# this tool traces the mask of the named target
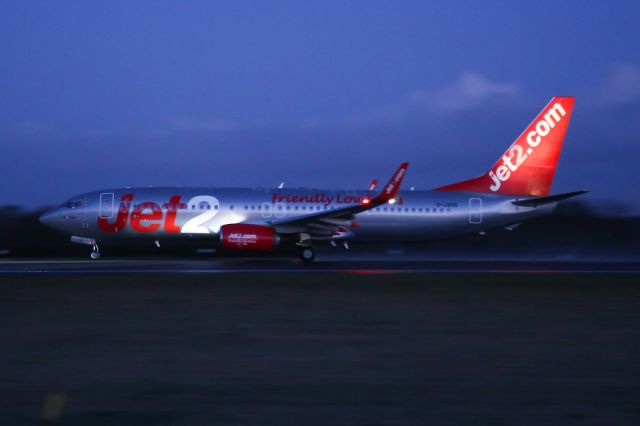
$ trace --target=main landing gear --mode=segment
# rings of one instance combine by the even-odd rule
[[[300,250],[299,255],[301,259],[305,262],[312,262],[314,259],[316,255],[315,250],[313,247],[307,246],[303,246]]]
[[[96,260],[100,258],[100,253],[99,248],[97,244],[96,244],[92,246],[92,251],[91,249],[90,257],[92,260]]]

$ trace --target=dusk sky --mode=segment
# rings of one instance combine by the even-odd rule
[[[552,192],[592,189],[587,198],[606,208],[626,201],[640,211],[640,21],[640,2],[537,1],[533,2],[375,1],[244,1],[89,1],[0,1],[0,162],[3,178],[0,188],[0,205],[17,204],[33,207],[58,203],[75,194],[108,187],[162,185],[224,186],[275,186],[284,180],[286,187],[365,188],[372,178],[386,179],[402,160],[412,163],[404,185],[427,189],[483,174],[554,95],[575,95],[576,103]]]

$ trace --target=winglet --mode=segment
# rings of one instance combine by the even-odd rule
[[[376,197],[376,201],[383,202],[387,202],[395,197],[399,189],[408,168],[409,163],[404,161],[399,167],[389,181],[385,186],[381,193]]]

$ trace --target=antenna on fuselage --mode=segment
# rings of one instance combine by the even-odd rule
[[[282,189],[284,186],[284,182],[281,182],[278,187],[278,189]]]

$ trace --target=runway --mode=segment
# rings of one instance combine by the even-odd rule
[[[264,425],[439,425],[640,424],[640,410],[637,401],[639,369],[637,344],[640,325],[640,289],[638,275],[567,273],[569,266],[540,265],[566,272],[517,274],[514,269],[534,266],[516,264],[492,266],[508,273],[439,273],[464,267],[459,264],[318,263],[308,268],[289,260],[129,261],[3,263],[4,270],[22,265],[24,272],[0,277],[0,340],[4,346],[0,354],[0,425],[36,424],[48,401],[65,401],[60,425],[199,425],[203,424]],[[246,273],[163,273],[198,270],[250,271]],[[133,273],[99,273],[123,269],[123,264]],[[421,269],[415,273],[394,273],[410,268]],[[480,266],[467,264],[466,271],[472,272]],[[287,273],[253,273],[267,270]]]
[[[228,258],[206,259],[159,259],[103,259],[96,261],[84,259],[30,259],[0,260],[0,275],[33,274],[111,274],[127,273],[148,274],[184,274],[197,273],[201,274],[240,273],[307,273],[383,274],[396,273],[524,273],[528,274],[541,273],[572,274],[640,274],[640,261],[619,262],[569,261],[507,261],[469,260],[387,261],[381,260],[331,261],[319,261],[309,264],[290,258]]]

